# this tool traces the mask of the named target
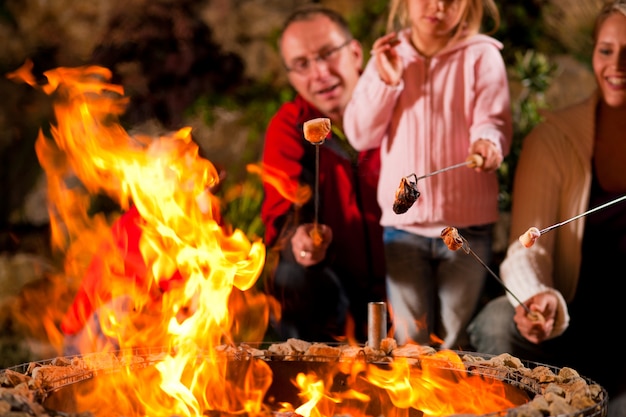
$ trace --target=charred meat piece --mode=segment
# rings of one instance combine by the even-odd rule
[[[406,212],[416,201],[420,194],[417,188],[417,181],[415,182],[410,181],[407,177],[403,177],[397,190],[396,191],[395,198],[393,206],[393,211],[397,214],[402,214]]]
[[[455,251],[463,247],[464,241],[459,234],[457,229],[453,227],[449,226],[442,230],[441,236],[447,246],[450,250]]]

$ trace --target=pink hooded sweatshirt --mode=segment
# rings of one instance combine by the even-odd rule
[[[416,183],[420,195],[416,202],[406,213],[396,214],[393,210],[395,194],[402,178],[414,174],[418,177],[452,165],[462,163],[468,157],[470,144],[481,138],[492,141],[502,152],[503,156],[509,153],[512,135],[512,120],[508,82],[506,68],[500,52],[502,44],[489,36],[477,34],[444,49],[429,59],[419,54],[409,41],[409,30],[399,33],[400,42],[396,49],[405,66],[401,83],[393,88],[380,80],[374,59],[370,59],[347,107],[344,116],[344,130],[353,147],[360,151],[381,146],[381,171],[377,194],[378,202],[382,210],[381,225],[395,227],[426,236],[437,237],[446,226],[463,227],[492,223],[497,220],[499,186],[496,172],[486,173],[463,167],[422,179]]]

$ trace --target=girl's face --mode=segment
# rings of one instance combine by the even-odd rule
[[[596,79],[603,96],[604,100],[608,106],[626,110],[626,16],[621,13],[612,13],[604,22],[601,26],[598,32],[593,54],[593,68]]]
[[[462,5],[462,0],[407,0],[408,13],[412,29],[423,37],[433,38],[449,38],[453,30],[459,23],[461,17]]]

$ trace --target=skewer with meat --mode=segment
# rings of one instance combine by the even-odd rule
[[[449,250],[455,251],[462,248],[467,254],[471,254],[478,262],[482,264],[489,273],[500,283],[504,290],[508,292],[518,303],[518,304],[524,308],[528,317],[534,321],[546,321],[542,314],[536,311],[533,311],[525,304],[510,290],[508,288],[495,272],[494,273],[470,247],[466,239],[459,234],[456,228],[449,226],[442,230],[441,236]]]
[[[448,226],[442,230],[441,235],[442,239],[446,245],[450,250],[455,251],[463,247],[465,241],[459,234],[457,229],[453,227]]]
[[[399,186],[396,191],[393,207],[393,211],[397,214],[403,214],[412,206],[420,195],[420,193],[417,188],[417,183],[419,180],[453,169],[461,167],[477,168],[483,166],[484,160],[482,156],[478,154],[471,154],[464,162],[440,169],[425,175],[418,177],[414,173],[402,178]],[[414,177],[414,182],[409,179]]]

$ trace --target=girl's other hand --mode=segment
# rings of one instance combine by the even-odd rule
[[[388,85],[392,86],[396,86],[400,83],[404,69],[403,64],[395,49],[396,46],[400,43],[395,32],[381,37],[374,42],[371,54],[375,60],[380,79]]]

